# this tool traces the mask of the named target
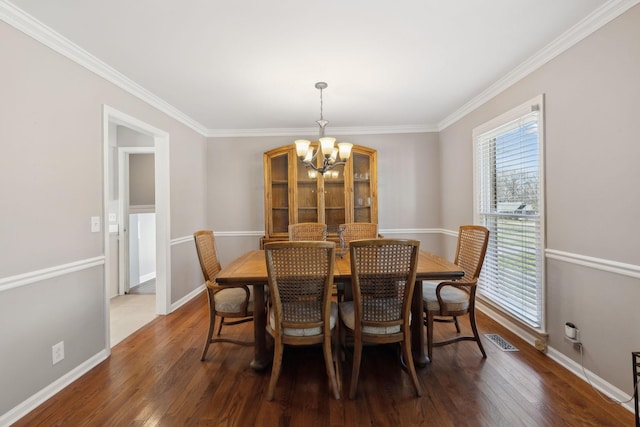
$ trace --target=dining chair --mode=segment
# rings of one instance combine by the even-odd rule
[[[335,243],[329,242],[297,241],[299,242],[272,242],[264,245],[269,287],[269,311],[266,331],[274,338],[274,355],[271,376],[267,393],[267,400],[273,400],[276,386],[281,371],[284,345],[300,346],[322,344],[326,372],[333,395],[338,400],[340,396],[340,368],[337,358],[339,354],[338,325],[338,311],[337,304],[331,301],[335,259]]]
[[[363,349],[363,343],[381,344],[386,343],[400,343],[403,357],[415,388],[416,395],[421,397],[422,393],[415,369],[411,348],[410,311],[415,283],[419,249],[419,240],[385,239],[364,239],[350,242],[351,279],[353,291],[353,300],[339,303],[341,343],[344,343],[346,333],[352,334],[354,342],[352,375],[349,395],[352,400],[356,395]]]
[[[349,249],[349,244],[352,240],[365,239],[373,239],[378,238],[378,224],[370,223],[358,222],[360,223],[350,223],[340,224],[337,231],[340,247],[339,255],[343,257]],[[342,302],[345,298],[345,291],[350,293],[350,287],[345,287],[345,283],[337,283],[335,284],[337,300]],[[346,298],[351,299],[352,295],[347,295]]]
[[[465,274],[459,281],[446,281],[438,283],[423,282],[423,298],[424,322],[426,326],[428,358],[432,360],[432,348],[460,341],[468,340],[476,342],[484,358],[487,357],[478,333],[475,316],[475,299],[477,282],[482,268],[489,238],[489,230],[483,226],[471,225],[464,225],[459,228],[457,247],[454,263],[462,268]],[[442,317],[448,317],[456,323],[456,328],[458,335],[460,331],[457,317],[468,313],[473,336],[463,336],[457,335],[441,341],[433,342],[434,334],[433,327],[434,321],[442,320]]]
[[[338,234],[340,241],[341,247],[345,249],[349,248],[349,244],[352,240],[365,239],[373,239],[378,237],[378,225],[373,223],[357,222],[359,223],[347,223],[339,225],[338,230]]]
[[[327,228],[326,224],[310,222],[303,223],[291,224],[288,227],[289,241],[325,241],[327,236]]]
[[[211,343],[220,342],[225,342],[248,346],[253,346],[253,342],[220,337],[223,325],[235,325],[253,320],[253,289],[246,285],[238,286],[221,286],[216,283],[215,277],[222,268],[217,256],[214,233],[210,230],[201,230],[194,233],[195,244],[200,265],[205,280],[209,304],[209,328],[201,358],[204,360]],[[213,337],[217,317],[220,317],[217,332],[217,338]],[[228,317],[236,320],[227,321]]]

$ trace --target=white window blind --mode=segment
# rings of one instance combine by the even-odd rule
[[[544,209],[543,205],[542,128],[542,95],[474,130],[474,205],[476,222],[488,228],[490,232],[490,239],[478,287],[478,294],[526,324],[537,330],[545,330],[544,320],[543,215]]]

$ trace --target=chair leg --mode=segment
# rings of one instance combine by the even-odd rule
[[[427,311],[426,327],[427,333],[427,348],[429,361],[432,361],[433,335],[434,331],[433,330],[433,325],[434,317],[433,312]]]
[[[218,327],[217,334],[218,335],[222,334],[221,333],[221,330],[224,323],[224,319],[226,318],[222,317],[221,316],[221,320]]]
[[[211,343],[213,333],[215,326],[216,314],[212,307],[210,310],[210,318],[209,327],[204,347],[201,358],[201,361],[204,361],[209,347]]]
[[[483,356],[483,358],[486,358],[487,356],[480,339],[477,328],[475,316],[475,310],[473,309],[469,311],[469,317],[474,337]]]
[[[354,350],[351,382],[350,389],[350,393],[349,395],[350,399],[354,399],[356,395],[359,375],[362,353],[362,341],[360,338],[356,337],[354,341]]]
[[[341,326],[338,332],[339,340],[339,344],[340,352],[339,357],[341,362],[345,362],[346,358],[346,354],[345,352],[346,346],[346,342],[345,329],[344,325],[339,325]]]
[[[453,321],[455,325],[457,333],[460,333],[461,331],[458,320],[458,318],[459,317],[455,316],[453,317]]]
[[[327,376],[328,376],[330,387],[333,393],[335,399],[339,399],[339,390],[337,380],[336,372],[334,368],[334,358],[332,350],[333,342],[332,344],[332,339],[325,339],[323,343],[324,356]]]
[[[402,344],[402,348],[406,365],[415,387],[416,394],[418,397],[422,396],[422,390],[420,385],[418,379],[412,355],[411,348],[410,331],[407,333],[405,333],[405,338]]]
[[[282,342],[276,342],[274,345],[274,355],[270,380],[267,393],[267,400],[272,401],[274,397],[276,385],[280,374],[283,354],[283,350],[284,346]]]
[[[335,365],[335,372],[338,389],[339,395],[342,390],[342,348],[341,344],[340,335],[341,330],[339,320],[336,323],[336,329],[332,335],[333,355],[333,361]]]

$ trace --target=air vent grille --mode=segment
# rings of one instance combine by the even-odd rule
[[[497,346],[503,351],[519,351],[517,348],[508,342],[498,334],[485,334],[485,337],[495,344]]]

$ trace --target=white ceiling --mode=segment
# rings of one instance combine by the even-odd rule
[[[320,80],[329,83],[324,93],[324,118],[331,121],[327,129],[437,129],[474,99],[562,37],[577,24],[583,25],[616,0],[327,0],[321,1],[298,0],[172,0],[14,0],[10,2],[200,124],[209,134],[313,128],[320,113],[320,93],[313,85]]]

